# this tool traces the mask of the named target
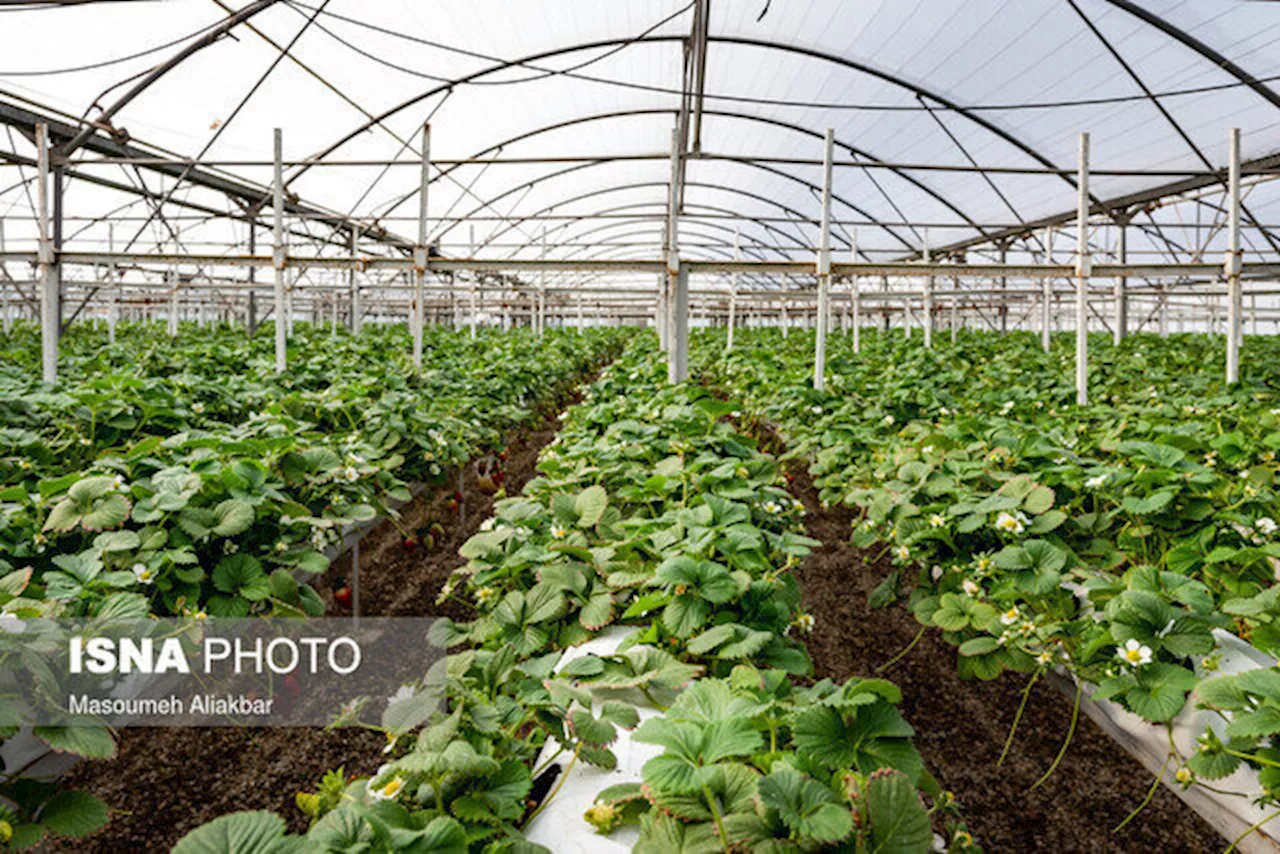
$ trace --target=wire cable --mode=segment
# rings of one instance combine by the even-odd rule
[[[678,89],[577,73],[579,66],[561,70],[547,68],[531,63],[514,63],[504,58],[396,31],[333,11],[325,11],[323,15],[375,32],[425,46],[469,57],[539,71],[539,76],[517,80],[491,81],[470,81],[467,85],[501,85],[558,76],[660,94],[682,96],[683,92]],[[860,112],[904,112],[913,113],[952,109],[944,105],[925,107],[918,104],[857,104],[841,102],[790,100],[706,92],[704,99],[770,106]],[[965,106],[967,112],[1008,112],[1126,104],[1147,101],[1146,95],[1136,94],[1022,103],[996,103]],[[1248,87],[1245,81],[1178,88],[1154,93],[1157,98],[1188,97]],[[358,53],[397,70],[435,82],[448,83],[450,79],[407,68],[373,56],[326,29],[326,33]],[[287,6],[313,11],[315,7],[302,0],[286,0]],[[1256,83],[1280,82],[1280,74],[1256,78]],[[646,37],[647,33],[625,41],[619,48],[633,45]],[[688,10],[686,5],[678,14]]]

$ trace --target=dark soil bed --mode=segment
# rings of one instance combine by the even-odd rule
[[[1227,843],[1173,794],[1162,786],[1146,809],[1117,835],[1110,832],[1143,800],[1154,778],[1082,713],[1069,750],[1053,776],[1035,792],[1030,789],[1051,765],[1070,726],[1072,700],[1041,680],[1034,689],[1010,753],[1000,768],[995,765],[1019,704],[1025,679],[1010,673],[993,682],[963,681],[956,675],[956,651],[935,631],[927,631],[913,650],[884,674],[903,690],[903,713],[916,730],[915,742],[942,787],[956,794],[974,839],[990,852],[1202,852],[1223,850]],[[853,513],[845,508],[822,509],[807,473],[797,472],[792,491],[806,504],[808,534],[824,543],[797,571],[805,602],[817,620],[809,644],[817,676],[843,680],[854,675],[868,676],[908,646],[921,627],[900,603],[872,611],[867,604],[867,596],[890,572],[890,564],[873,565],[871,556],[849,544]]]
[[[112,820],[100,834],[54,850],[112,854],[168,850],[186,832],[221,815],[240,810],[265,809],[280,812],[297,832],[306,829],[306,817],[294,806],[295,793],[314,789],[325,771],[343,766],[349,777],[372,774],[383,760],[381,734],[351,729],[328,731],[317,728],[141,728],[121,730],[118,757],[112,761],[83,763],[64,780],[69,787],[88,790],[101,797],[112,807]],[[410,532],[439,521],[445,528],[445,537],[430,550],[421,546],[407,552],[400,529],[386,521],[362,540],[360,613],[379,616],[447,616],[467,620],[473,616],[456,603],[436,606],[436,596],[451,572],[463,563],[456,551],[491,513],[494,497],[479,490],[474,466],[466,466],[461,490],[464,499],[459,512],[451,508],[454,488],[426,492],[401,509],[401,526]],[[552,414],[537,425],[521,429],[508,438],[505,490],[514,496],[535,473],[538,454],[553,438],[560,424]],[[344,612],[333,604],[331,592],[339,578],[350,576],[349,559],[342,559],[316,584],[333,616]]]

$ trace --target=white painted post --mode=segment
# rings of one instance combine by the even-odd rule
[[[853,348],[855,354],[860,354],[861,308],[860,293],[860,279],[856,274],[851,277],[851,292],[853,337]],[[851,262],[856,264],[858,259],[857,240],[857,233],[855,228],[851,233]]]
[[[1087,294],[1091,272],[1091,258],[1088,241],[1089,215],[1089,133],[1081,133],[1079,143],[1078,195],[1076,278],[1076,377],[1077,405],[1088,405],[1088,341]]]
[[[1048,353],[1051,347],[1052,323],[1052,316],[1053,304],[1052,300],[1053,282],[1052,278],[1046,277],[1042,281],[1041,330],[1041,341],[1044,352]],[[1049,226],[1046,235],[1046,261],[1048,265],[1054,265],[1054,237],[1055,231],[1053,226]]]
[[[350,240],[350,250],[352,262],[348,275],[348,284],[350,295],[350,316],[349,327],[353,336],[360,336],[362,328],[362,310],[360,289],[358,283],[358,273],[357,266],[359,230],[353,227]]]
[[[536,330],[538,334],[544,334],[546,323],[546,268],[539,268],[536,320]],[[541,232],[541,259],[545,261],[547,257],[547,243],[546,228],[544,225]]]
[[[108,286],[111,293],[108,310],[107,322],[109,343],[115,344],[116,339],[116,328],[119,321],[119,311],[120,289],[118,282],[118,270],[113,260],[107,267]],[[114,232],[114,223],[108,223],[108,249],[113,255],[115,251]]]
[[[179,286],[179,279],[176,267],[170,266],[166,272],[166,278],[170,289],[169,296],[169,305],[167,323],[168,336],[175,339],[178,335],[179,327],[178,313],[180,309]]]
[[[12,323],[11,318],[11,311],[7,286],[7,273],[4,260],[0,260],[0,321],[3,325],[3,332],[7,335],[11,330]],[[4,219],[0,216],[0,254],[5,251]]]
[[[828,128],[826,132],[823,173],[823,192],[821,206],[821,229],[817,265],[818,287],[813,385],[816,391],[823,391],[825,387],[826,346],[830,316],[829,299],[831,262],[830,241],[834,145],[834,128]]]
[[[736,271],[731,274],[727,324],[726,344],[725,353],[733,351],[736,322],[736,304],[739,276]],[[736,262],[741,259],[740,246],[740,226],[736,226],[734,236],[733,257]]]
[[[783,340],[787,339],[790,325],[789,321],[787,300],[784,298],[780,300],[780,320]]]
[[[958,334],[957,330],[960,281],[959,277],[953,277],[952,284],[954,292],[951,299],[950,306],[949,329],[951,342],[956,344]]]
[[[430,149],[430,123],[424,123],[421,141],[420,166],[420,183],[417,244],[415,248],[415,256],[411,318],[410,323],[412,335],[412,360],[415,370],[420,370],[422,366],[425,317],[425,279],[428,260],[428,208]]]
[[[274,306],[275,316],[275,370],[277,374],[285,372],[287,364],[287,334],[285,280],[285,252],[283,216],[283,168],[282,131],[277,127],[274,131],[273,225]]]
[[[1122,274],[1115,279],[1114,290],[1113,344],[1118,347],[1127,334],[1128,314],[1127,277]],[[1127,240],[1129,219],[1127,215],[1117,217],[1115,222],[1118,229],[1117,244],[1117,259],[1120,264],[1127,264],[1128,257],[1127,250]]]
[[[923,323],[923,331],[924,345],[926,349],[932,348],[933,341],[934,323],[933,311],[934,305],[934,292],[935,278],[931,275],[925,279],[922,306],[924,314]],[[932,260],[927,227],[923,232],[923,260],[926,265],[931,264]]]
[[[1241,196],[1240,129],[1232,128],[1229,135],[1228,213],[1228,246],[1225,268],[1227,287],[1228,312],[1226,358],[1226,380],[1229,385],[1239,383],[1241,341],[1242,337],[1242,296],[1241,283],[1242,261],[1241,238]]]
[[[470,322],[469,321],[470,336],[473,341],[477,338],[477,327],[479,310],[477,301],[478,295],[478,271],[473,269],[471,276],[471,284],[469,294]],[[469,225],[469,253],[474,260],[477,247],[475,239],[474,225]]]
[[[58,377],[58,358],[61,311],[58,275],[55,265],[53,238],[50,227],[49,212],[48,185],[50,165],[49,160],[50,153],[47,126],[42,123],[36,125],[37,169],[37,188],[38,264],[41,287],[41,327],[42,379],[46,382],[56,382]]]
[[[679,202],[681,194],[680,179],[680,139],[678,131],[673,129],[671,140],[671,174],[669,186],[667,232],[668,342],[668,381],[672,384],[682,382],[688,378],[688,270],[680,264],[678,226]]]

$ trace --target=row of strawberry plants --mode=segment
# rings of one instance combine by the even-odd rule
[[[383,716],[391,759],[371,778],[348,781],[337,771],[298,802],[314,819],[305,838],[284,836],[282,819],[261,812],[229,815],[189,834],[176,851],[222,851],[215,841],[253,828],[272,844],[335,852],[363,840],[371,851],[431,850],[514,851],[543,850],[523,839],[521,829],[557,792],[535,807],[525,801],[547,769],[533,765],[551,738],[561,747],[548,761],[614,768],[617,730],[638,725],[637,703],[663,711],[637,728],[633,739],[663,748],[642,770],[643,780],[602,791],[585,818],[603,833],[639,821],[641,851],[927,850],[932,846],[931,813],[954,808],[929,777],[896,705],[901,693],[885,680],[797,683],[812,668],[799,634],[811,626],[791,570],[815,543],[801,535],[801,509],[784,489],[776,460],[760,451],[726,419],[734,407],[695,386],[668,387],[649,339],[639,339],[567,413],[562,432],[541,456],[539,477],[495,507],[495,514],[461,550],[467,561],[440,595],[475,609],[475,620],[438,622],[435,639],[457,650],[446,658],[441,679],[400,692]],[[631,629],[613,654],[584,655],[557,669],[563,652],[615,624]],[[963,830],[954,826],[953,850],[972,845]],[[924,807],[918,788],[933,796],[933,808]]]
[[[1149,722],[1168,723],[1184,709],[1194,688],[1199,706],[1230,715],[1224,737],[1206,730],[1195,753],[1174,756],[1182,785],[1223,778],[1245,763],[1261,771],[1262,802],[1280,799],[1272,738],[1280,735],[1280,674],[1273,669],[1238,677],[1215,676],[1221,656],[1212,631],[1226,629],[1271,655],[1280,653],[1280,586],[1275,585],[1280,433],[1280,341],[1252,338],[1247,341],[1245,383],[1230,389],[1218,380],[1221,342],[1201,336],[1133,337],[1117,349],[1096,341],[1091,407],[1075,407],[1068,342],[1060,339],[1046,355],[1031,336],[966,334],[957,346],[943,342],[932,352],[900,336],[863,331],[861,353],[846,339],[833,339],[827,392],[809,386],[812,338],[783,339],[767,332],[740,336],[736,351],[724,357],[722,340],[707,337],[698,353],[705,372],[746,399],[752,412],[781,426],[797,459],[806,462],[825,501],[861,508],[854,543],[889,550],[896,566],[877,597],[892,600],[903,580],[911,583],[909,605],[922,625],[939,628],[958,648],[961,674],[991,680],[1007,670],[1036,674],[1061,666]]]
[[[350,525],[390,514],[390,504],[410,498],[407,483],[444,484],[451,471],[485,447],[497,449],[504,433],[534,418],[619,342],[615,334],[488,335],[481,343],[447,329],[428,334],[428,368],[417,374],[406,364],[402,329],[372,329],[358,339],[300,327],[293,338],[296,369],[275,377],[265,361],[267,335],[248,341],[236,330],[195,331],[181,341],[155,340],[155,330],[123,330],[116,344],[69,360],[67,382],[56,388],[10,377],[0,388],[3,487],[0,492],[0,571],[22,573],[23,597],[47,603],[65,615],[87,615],[109,603],[143,613],[207,612],[221,617],[266,611],[319,613],[322,603],[309,588],[270,583],[272,570],[322,572],[329,565],[324,553]]]
[[[403,330],[371,328],[358,339],[300,327],[290,343],[296,369],[272,376],[267,335],[250,341],[233,329],[190,329],[176,343],[151,327],[121,327],[115,346],[89,330],[66,335],[63,383],[51,388],[20,375],[18,357],[0,375],[0,641],[0,658],[10,679],[38,679],[42,673],[28,670],[23,621],[45,617],[143,618],[152,613],[320,615],[325,606],[314,588],[295,579],[299,572],[322,573],[346,526],[392,515],[392,503],[409,499],[408,482],[443,485],[454,470],[484,447],[498,449],[503,434],[558,406],[580,377],[622,345],[617,333],[488,336],[479,343],[452,331],[434,330],[427,335],[429,369],[415,375],[402,356],[408,340]],[[105,823],[108,812],[100,800],[6,768],[0,784],[0,843],[17,848],[37,843],[44,834],[81,835]],[[106,727],[36,727],[34,736],[55,750],[101,760],[115,755],[115,741]],[[13,690],[0,698],[0,742],[16,736],[21,717]],[[32,337],[20,329],[4,344],[29,360]]]

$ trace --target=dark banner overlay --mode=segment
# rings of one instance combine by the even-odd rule
[[[399,729],[417,726],[438,706],[444,675],[444,652],[427,641],[431,618],[277,619],[176,618],[161,620],[7,620],[0,624],[0,726],[295,726],[370,725]]]

